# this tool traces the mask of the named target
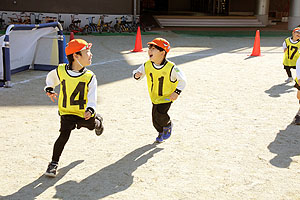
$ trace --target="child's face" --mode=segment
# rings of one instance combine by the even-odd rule
[[[77,58],[80,63],[84,66],[88,66],[92,64],[92,55],[94,54],[92,54],[90,49],[85,49],[87,50],[82,50],[81,53],[81,57],[79,54]]]
[[[292,34],[293,36],[294,41],[295,40],[299,40],[300,38],[300,32],[297,32],[297,31]]]
[[[165,53],[164,51],[160,51],[153,46],[149,46],[148,53],[150,61],[154,62],[156,64],[160,64],[160,63],[164,57]]]

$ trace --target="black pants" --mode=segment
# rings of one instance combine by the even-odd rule
[[[152,119],[153,125],[158,132],[161,133],[163,132],[163,127],[165,127],[169,125],[171,123],[170,118],[168,114],[168,110],[170,109],[171,103],[170,101],[170,103],[158,104],[153,104],[152,111]]]
[[[290,69],[296,69],[296,66],[284,66],[284,70],[285,69],[288,76],[288,77],[292,77],[292,74]]]
[[[58,162],[65,145],[67,142],[70,136],[71,131],[75,129],[77,126],[77,129],[80,129],[81,127],[85,127],[91,130],[95,129],[95,117],[91,117],[89,120],[85,120],[85,119],[78,116],[72,115],[62,115],[61,118],[61,122],[60,135],[56,141],[54,145],[52,158],[52,162]]]

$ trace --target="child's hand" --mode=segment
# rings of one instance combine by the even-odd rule
[[[136,72],[138,73],[135,73],[134,77],[137,79],[139,79],[142,75],[142,73],[140,72]]]
[[[54,101],[58,99],[57,98],[58,94],[56,93],[47,92],[46,95],[50,98],[52,102],[56,102]]]
[[[297,99],[300,100],[300,90],[298,90],[297,93]]]
[[[179,95],[177,93],[173,92],[170,96],[170,100],[173,101],[177,99]]]
[[[87,111],[85,111],[84,116],[85,120],[86,120],[90,119],[91,116],[91,112]]]

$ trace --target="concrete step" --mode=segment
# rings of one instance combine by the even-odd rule
[[[266,27],[255,17],[243,17],[239,18],[233,17],[227,17],[227,19],[224,15],[224,18],[216,17],[209,18],[207,17],[189,17],[183,16],[185,17],[175,16],[170,17],[164,16],[154,16],[158,23],[161,27],[165,27],[169,26],[178,27]]]

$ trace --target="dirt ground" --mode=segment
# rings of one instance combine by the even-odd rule
[[[50,101],[43,91],[47,72],[30,70],[12,75],[13,88],[0,88],[0,167],[0,199],[7,200],[55,199],[78,200],[116,199],[121,200],[166,200],[251,199],[263,199],[290,200],[300,199],[300,126],[290,124],[299,107],[293,83],[285,83],[286,75],[282,65],[282,43],[285,38],[277,37],[261,38],[261,57],[250,57],[255,37],[234,38],[192,37],[162,31],[159,35],[142,35],[143,47],[155,37],[160,36],[169,40],[172,46],[168,58],[177,64],[186,75],[188,84],[178,100],[171,106],[170,113],[174,126],[171,138],[161,144],[153,144],[157,134],[151,123],[151,103],[147,93],[146,80],[136,81],[131,77],[131,72],[148,59],[147,52],[133,53],[129,51],[134,48],[135,36],[85,36],[81,38],[93,43],[93,65],[89,67],[98,77],[98,112],[103,115],[105,129],[102,136],[97,137],[93,131],[82,129],[73,131],[61,157],[58,176],[54,178],[48,178],[43,175],[51,158],[53,145],[59,134],[59,117],[57,113],[57,104]]]

